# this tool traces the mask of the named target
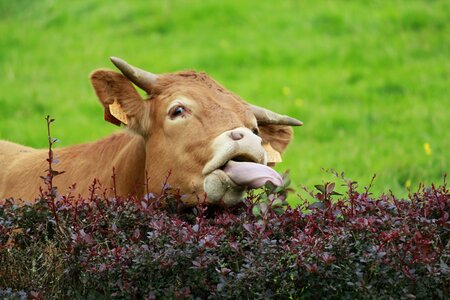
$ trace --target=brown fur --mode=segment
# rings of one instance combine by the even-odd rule
[[[105,120],[117,125],[121,123],[109,111],[109,105],[118,100],[129,121],[128,130],[115,134],[93,143],[72,146],[55,150],[55,154],[60,163],[54,166],[59,171],[66,171],[54,179],[61,195],[65,193],[71,185],[76,184],[75,192],[86,196],[94,178],[98,178],[104,187],[111,187],[112,168],[116,170],[117,192],[121,195],[136,194],[141,197],[144,192],[145,170],[150,175],[149,190],[155,193],[159,192],[165,176],[171,171],[169,185],[180,189],[181,193],[189,195],[184,201],[193,204],[197,198],[192,194],[203,193],[203,180],[202,169],[212,156],[211,141],[225,131],[240,127],[252,129],[257,126],[255,118],[245,101],[228,91],[204,73],[185,71],[172,74],[160,75],[157,82],[149,93],[147,100],[143,100],[128,79],[121,74],[106,70],[97,70],[90,77],[97,95],[105,110]],[[7,142],[0,142],[0,201],[7,197],[22,198],[33,202],[38,195],[38,188],[44,184],[39,176],[45,175],[47,150],[37,150]],[[287,126],[266,125],[259,128],[264,142],[270,142],[274,148],[280,152],[284,151],[291,138],[292,130]],[[167,115],[168,105],[179,96],[192,100],[191,114],[179,122],[171,122]]]

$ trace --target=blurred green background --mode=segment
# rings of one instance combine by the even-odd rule
[[[294,188],[309,187],[334,179],[322,169],[334,169],[359,182],[361,186],[368,185],[373,174],[378,174],[372,191],[376,194],[391,190],[400,196],[407,196],[407,186],[416,189],[419,183],[442,182],[442,174],[449,171],[450,157],[450,48],[450,1],[395,1],[245,1],[241,0],[223,1],[204,0],[200,1],[108,1],[0,0],[0,138],[36,147],[45,147],[47,143],[44,117],[49,114],[57,120],[53,127],[54,136],[62,140],[58,147],[97,139],[119,129],[103,121],[103,113],[88,80],[89,73],[95,68],[113,68],[108,58],[111,54],[120,57],[135,65],[155,73],[162,73],[185,69],[203,70],[248,101],[301,119],[306,125],[295,129],[295,137],[277,170],[291,169]]]

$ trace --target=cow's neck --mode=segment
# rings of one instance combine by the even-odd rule
[[[56,152],[57,158],[61,161],[60,165],[55,166],[57,170],[65,171],[67,173],[62,176],[55,178],[63,182],[63,177],[76,179],[72,182],[87,182],[82,176],[87,176],[92,177],[92,180],[84,186],[76,186],[81,191],[88,190],[94,178],[99,179],[103,187],[113,187],[114,183],[119,194],[125,196],[129,194],[137,194],[140,196],[143,192],[143,186],[145,175],[145,163],[146,159],[145,140],[140,136],[125,131],[117,133],[95,142],[64,148]],[[113,180],[113,168],[115,177]]]

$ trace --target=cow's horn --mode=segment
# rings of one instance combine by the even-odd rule
[[[153,86],[157,80],[158,76],[149,72],[143,70],[133,66],[129,64],[125,61],[119,58],[115,57],[110,57],[112,62],[129,80],[135,84],[140,88],[149,93],[151,92]]]
[[[298,126],[302,126],[303,124],[304,123],[294,118],[287,116],[278,114],[269,110],[254,105],[250,105],[251,108],[258,122],[258,124],[263,125],[281,125]]]

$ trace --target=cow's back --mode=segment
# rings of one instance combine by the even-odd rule
[[[32,148],[7,141],[0,141],[0,156],[6,155],[17,154],[17,153],[30,152],[36,150]]]
[[[0,192],[1,190],[2,174],[6,172],[10,165],[21,155],[25,153],[32,153],[36,151],[36,150],[30,147],[25,146],[17,144],[7,141],[0,141]]]
[[[7,187],[8,176],[14,176],[13,167],[19,161],[26,157],[35,156],[38,151],[32,148],[7,141],[0,141],[0,202],[3,194]],[[26,166],[23,167],[26,168]]]
[[[70,187],[76,184],[75,195],[79,193],[85,197],[89,195],[89,188],[96,177],[106,189],[112,186],[113,167],[117,172],[117,189],[123,196],[132,193],[136,190],[137,183],[142,190],[145,171],[145,142],[143,137],[124,131],[95,142],[54,149],[54,156],[59,162],[54,164],[53,168],[64,173],[54,179],[54,186],[57,186],[60,193],[66,194]],[[0,141],[0,202],[6,197],[20,198],[27,202],[33,202],[39,195],[39,187],[46,187],[41,177],[47,175],[48,165],[48,149],[35,149],[8,142]]]

